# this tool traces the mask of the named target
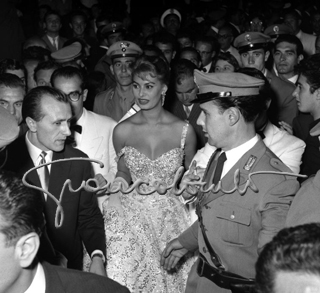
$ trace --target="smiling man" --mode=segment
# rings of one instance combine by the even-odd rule
[[[303,46],[300,40],[296,36],[284,34],[278,37],[275,42],[275,48],[273,54],[274,63],[279,77],[283,79],[287,80],[295,84],[298,78],[298,75],[295,68],[304,58],[303,53]]]
[[[41,164],[70,158],[87,157],[84,153],[65,144],[67,137],[71,134],[69,126],[72,115],[71,107],[67,97],[61,92],[50,87],[37,87],[29,92],[25,98],[22,110],[23,118],[29,129],[26,135],[19,138],[8,147],[8,159],[3,169],[13,171],[22,175],[32,168]],[[92,259],[91,271],[105,276],[103,263],[106,251],[103,219],[97,204],[96,197],[92,194],[83,190],[72,192],[68,190],[64,191],[62,206],[64,210],[64,219],[62,225],[58,230],[55,226],[55,217],[57,206],[53,200],[42,193],[42,199],[45,205],[44,211],[46,218],[46,227],[48,235],[54,249],[65,256],[68,268],[81,270],[83,259],[83,242]],[[71,179],[72,185],[75,189],[91,177],[91,166],[89,161],[67,161],[40,168],[30,174],[27,179],[29,183],[47,190],[56,197],[59,198],[63,185],[67,179]],[[54,262],[54,256],[47,253],[41,256],[50,262]],[[49,246],[45,246],[49,252]]]
[[[116,81],[116,86],[109,89],[97,95],[95,99],[93,111],[98,114],[109,116],[117,122],[129,111],[134,102],[134,98],[132,90],[132,72],[131,65],[142,52],[141,48],[133,42],[127,41],[121,41],[113,44],[107,51],[107,56],[111,58],[112,64],[110,65],[110,69]]]

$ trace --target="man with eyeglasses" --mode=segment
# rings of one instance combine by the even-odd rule
[[[137,57],[143,53],[140,47],[134,43],[129,41],[120,41],[115,43],[108,49],[107,54],[110,58],[112,62],[110,66],[111,71],[115,78],[116,82],[116,86],[110,88],[96,96],[93,109],[95,113],[111,117],[113,119],[118,123],[134,104],[134,98],[132,88],[132,73],[131,64],[134,63]]]
[[[20,137],[7,147],[8,155],[6,163],[3,167],[3,170],[13,171],[22,176],[33,167],[52,162],[32,172],[26,177],[26,181],[30,184],[48,191],[60,202],[63,212],[63,217],[58,217],[59,223],[62,219],[62,225],[57,229],[56,222],[57,202],[43,192],[39,193],[39,200],[44,202],[44,212],[46,219],[46,228],[47,236],[42,238],[40,258],[54,264],[66,264],[60,259],[67,259],[67,268],[82,270],[83,264],[83,244],[91,258],[89,271],[106,276],[104,265],[106,251],[104,225],[102,215],[99,209],[95,195],[79,187],[86,181],[92,177],[92,168],[90,162],[82,160],[67,160],[71,158],[87,158],[85,153],[66,144],[66,139],[71,134],[69,126],[72,116],[72,112],[69,100],[62,92],[51,87],[44,86],[34,88],[26,95],[22,107],[22,115],[29,129],[26,135]],[[72,186],[75,191],[71,192],[68,187],[62,192],[63,186],[68,178],[71,182]],[[62,254],[64,258],[56,258]]]
[[[199,53],[201,57],[202,68],[200,69],[204,72],[214,72],[214,67],[212,63],[212,60],[217,53],[218,55],[220,48],[220,46],[216,38],[209,36],[204,36],[206,37],[197,38],[195,47],[196,49]]]
[[[229,52],[234,56],[238,62],[241,67],[241,62],[240,55],[237,49],[233,47],[232,42],[233,44],[234,37],[233,32],[233,28],[230,26],[232,25],[226,25],[219,29],[218,37],[218,41],[220,45],[220,52],[224,52],[222,53]]]
[[[112,182],[117,171],[116,156],[112,140],[112,135],[116,122],[111,118],[88,111],[83,106],[83,102],[87,99],[88,90],[84,88],[84,82],[82,73],[79,69],[71,66],[67,66],[56,70],[53,74],[51,79],[53,87],[58,89],[65,93],[69,99],[74,116],[70,126],[73,139],[73,146],[87,154],[91,158],[101,161],[104,165],[103,169],[97,163],[92,163],[94,175],[101,174],[107,182]],[[104,196],[97,199],[101,208],[102,208],[102,203],[106,198]]]

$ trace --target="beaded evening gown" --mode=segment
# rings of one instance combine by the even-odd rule
[[[135,190],[128,194],[121,194],[120,198],[122,209],[120,213],[116,207],[104,205],[104,216],[107,244],[107,276],[128,287],[131,292],[184,292],[188,274],[195,258],[184,259],[177,270],[172,273],[166,272],[160,265],[160,255],[168,242],[179,235],[190,225],[190,219],[184,206],[180,201],[178,197],[168,192],[162,195],[156,192],[149,195],[139,195]],[[181,147],[170,150],[153,161],[133,147],[127,146],[122,149],[118,157],[124,155],[125,164],[130,170],[133,182],[140,178],[148,182],[152,179],[159,179],[167,184],[171,184],[178,168],[182,165],[184,154],[184,145],[188,124],[183,127]],[[140,189],[146,191],[152,187],[143,184]]]

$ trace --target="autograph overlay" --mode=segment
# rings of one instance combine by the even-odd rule
[[[97,160],[86,158],[68,158],[54,161],[39,165],[32,168],[25,173],[22,179],[23,184],[28,187],[42,192],[46,194],[56,203],[57,207],[55,217],[55,227],[58,228],[62,226],[64,218],[64,211],[62,205],[63,197],[65,189],[68,187],[70,192],[77,192],[83,189],[89,192],[104,194],[108,195],[119,192],[127,194],[134,190],[141,195],[148,195],[156,192],[160,194],[164,194],[169,190],[178,197],[189,187],[196,187],[193,191],[188,188],[188,193],[195,197],[198,192],[206,193],[211,192],[216,193],[220,191],[224,193],[229,194],[238,191],[240,195],[244,195],[249,187],[252,191],[257,193],[259,190],[252,180],[253,175],[266,174],[275,174],[289,176],[300,177],[304,178],[308,176],[288,172],[262,171],[253,172],[248,174],[248,178],[242,188],[240,188],[240,171],[238,168],[234,174],[234,187],[229,190],[224,190],[220,180],[217,185],[213,184],[206,189],[203,189],[207,182],[201,181],[185,181],[180,190],[179,185],[184,172],[184,167],[179,167],[176,173],[172,184],[168,185],[160,180],[155,179],[148,182],[138,179],[128,188],[124,190],[121,185],[116,188],[111,188],[112,183],[108,182],[105,186],[99,186],[99,183],[97,179],[93,178],[88,179],[87,181],[83,180],[79,188],[73,189],[71,180],[67,179],[64,183],[61,191],[59,197],[56,197],[47,190],[37,186],[28,183],[26,179],[28,174],[44,166],[57,163],[61,163],[65,161],[74,161],[83,160],[99,164],[102,169],[103,163]],[[141,190],[140,187],[142,184],[146,184],[154,188],[146,192]],[[92,182],[96,187],[92,187]]]

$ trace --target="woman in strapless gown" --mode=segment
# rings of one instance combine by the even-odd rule
[[[169,190],[164,194],[154,192],[149,195],[140,195],[135,190],[126,194],[120,192],[111,196],[109,201],[103,203],[107,245],[107,276],[128,287],[131,292],[184,292],[188,273],[194,261],[192,255],[185,259],[177,270],[169,273],[160,266],[160,256],[167,243],[189,227],[190,223],[188,212],[177,196]],[[162,99],[167,90],[169,69],[165,61],[161,58],[141,57],[133,67],[133,90],[137,106],[141,108],[139,112],[116,126],[113,139],[115,148],[118,155],[118,171],[115,182],[124,181],[129,185],[139,179],[151,184],[141,184],[141,190],[145,192],[154,188],[151,181],[156,179],[170,185],[178,168],[183,165],[188,166],[195,153],[196,140],[194,130],[190,126],[162,108]]]

